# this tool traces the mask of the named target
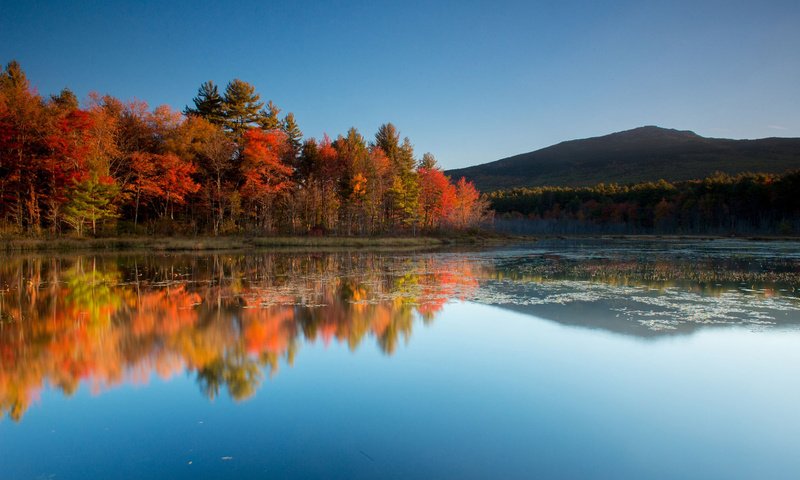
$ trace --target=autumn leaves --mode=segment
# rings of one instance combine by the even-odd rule
[[[392,123],[382,125],[371,142],[354,129],[332,140],[325,135],[322,140],[304,139],[292,112],[280,118],[280,109],[270,101],[265,106],[252,84],[236,79],[228,83],[223,93],[211,82],[202,83],[192,107],[179,114],[165,105],[151,110],[145,103],[92,94],[83,109],[69,89],[45,99],[33,90],[18,63],[10,62],[0,76],[0,228],[12,234],[74,234],[110,235],[131,233],[290,234],[324,233],[347,235],[415,234],[422,231],[466,229],[478,226],[488,218],[488,205],[471,183],[462,180],[454,184],[437,165],[430,153],[418,162],[408,137],[403,139]]]

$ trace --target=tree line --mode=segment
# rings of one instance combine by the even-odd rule
[[[570,233],[593,232],[622,233],[684,233],[717,234],[754,233],[791,234],[800,232],[800,171],[790,171],[782,174],[746,173],[733,176],[719,173],[704,179],[669,183],[664,180],[627,185],[601,184],[591,187],[549,187],[521,188],[490,193],[488,197],[497,215],[496,224],[498,228],[528,233]]]
[[[83,108],[69,88],[46,98],[34,91],[19,64],[11,61],[0,74],[0,230],[12,234],[117,234],[121,233],[300,234],[370,235],[472,229],[489,218],[488,201],[464,178],[455,182],[445,175],[430,152],[417,159],[412,144],[390,123],[383,124],[370,142],[354,128],[336,138],[305,139],[292,113],[281,116],[281,111],[271,100],[265,104],[251,84],[235,78],[221,91],[211,80],[201,85],[192,105],[180,113],[164,105],[151,110],[143,101],[124,102],[109,95],[91,94]]]

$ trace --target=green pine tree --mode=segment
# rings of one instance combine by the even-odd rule
[[[224,124],[227,129],[232,132],[235,138],[240,138],[247,129],[252,127],[257,123],[260,118],[259,110],[264,106],[263,102],[260,102],[260,95],[255,92],[255,87],[248,83],[238,79],[233,79],[226,87],[223,100]]]
[[[211,80],[202,83],[198,90],[197,96],[193,98],[194,108],[186,107],[184,112],[188,115],[194,115],[202,117],[212,123],[217,124],[222,124],[224,120],[223,100],[219,93],[218,88]]]
[[[416,164],[412,145],[406,136],[401,146],[399,132],[393,124],[388,123],[381,126],[375,136],[375,145],[383,150],[391,162],[393,177],[392,184],[389,191],[395,218],[403,225],[413,227],[417,219],[418,193],[418,183],[415,168]]]
[[[400,145],[399,147],[400,138],[399,133],[396,128],[391,122],[380,126],[378,131],[375,136],[375,145],[381,148],[390,160],[394,163],[399,151]]]
[[[418,215],[418,207],[419,185],[417,175],[415,168],[416,164],[414,157],[413,147],[408,137],[405,137],[399,151],[397,162],[397,173],[402,183],[403,190],[401,196],[401,204],[399,205],[403,214],[403,222],[408,226],[415,226]]]
[[[269,131],[270,130],[275,130],[281,128],[281,122],[278,116],[281,110],[270,100],[264,108],[259,113],[259,118],[258,122],[262,129]]]
[[[289,140],[290,145],[295,153],[299,152],[303,135],[296,122],[293,113],[289,112],[284,118],[281,125]]]

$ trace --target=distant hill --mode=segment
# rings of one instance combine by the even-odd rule
[[[670,181],[690,180],[706,177],[717,171],[733,174],[748,172],[781,173],[789,169],[800,168],[800,138],[767,138],[755,140],[735,140],[702,137],[690,131],[682,131],[651,126],[646,126],[603,136],[564,142],[542,149],[475,166],[447,171],[454,179],[463,176],[473,181],[482,192],[518,187],[543,186],[588,186],[600,183],[616,183],[623,184],[664,179]]]

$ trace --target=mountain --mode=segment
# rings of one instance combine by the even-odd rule
[[[542,149],[475,166],[446,171],[453,178],[467,177],[483,192],[518,187],[543,186],[590,186],[599,183],[616,183],[623,184],[663,179],[673,181],[704,178],[718,171],[733,174],[748,172],[782,173],[787,170],[800,168],[800,138],[768,138],[753,140],[734,140],[702,137],[690,131],[682,131],[651,126],[646,126],[603,136],[564,142]]]

